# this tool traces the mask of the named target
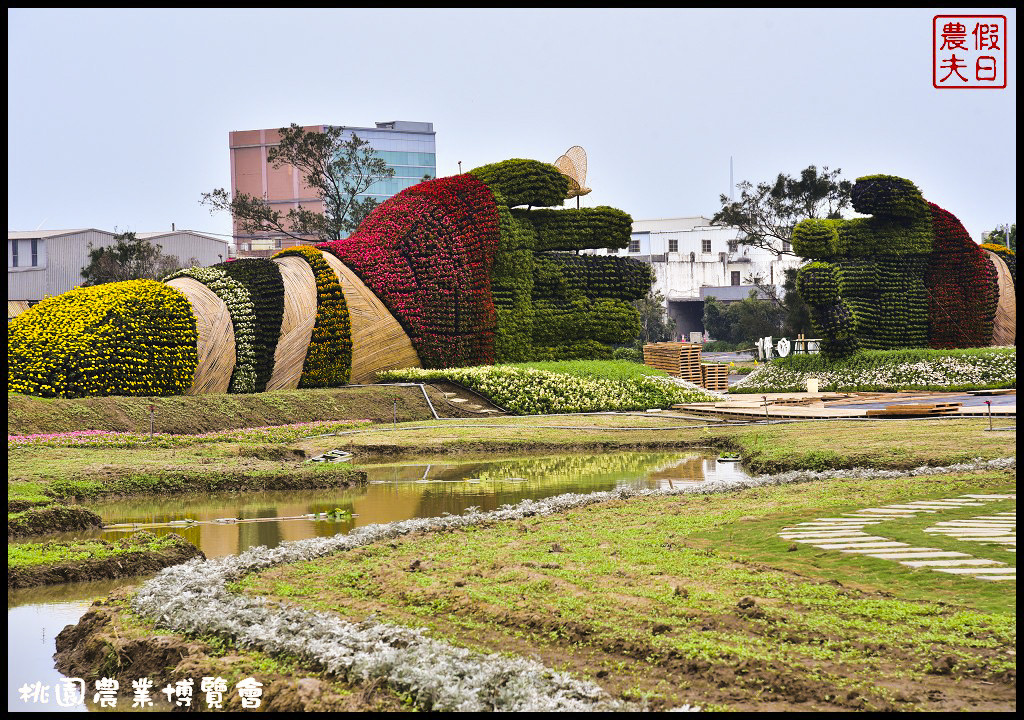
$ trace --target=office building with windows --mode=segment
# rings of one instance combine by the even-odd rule
[[[315,212],[324,212],[323,204],[316,192],[304,183],[300,172],[287,164],[276,169],[267,162],[267,154],[279,141],[278,128],[229,132],[232,193],[244,193],[263,198],[283,215],[299,206]],[[357,197],[371,197],[383,202],[406,188],[421,182],[427,176],[436,177],[435,134],[432,123],[402,121],[376,122],[374,127],[344,127],[343,138],[348,139],[353,133],[366,142],[396,172],[392,178],[378,181]],[[235,253],[239,256],[268,256],[280,249],[299,244],[294,239],[278,233],[243,234],[236,223],[233,230]],[[323,132],[329,125],[304,126],[307,132]],[[315,241],[314,236],[303,240]]]
[[[762,284],[775,286],[778,297],[782,297],[786,269],[799,267],[803,260],[791,254],[777,255],[767,250],[740,244],[742,233],[737,227],[712,225],[709,217],[697,216],[633,221],[630,246],[623,250],[611,248],[585,252],[601,255],[615,255],[635,258],[651,265],[655,279],[652,290],[664,295],[667,314],[676,324],[677,339],[689,340],[691,333],[704,333],[703,318],[704,300],[710,296],[727,303],[742,300],[752,291],[758,292],[751,279],[758,276]]]

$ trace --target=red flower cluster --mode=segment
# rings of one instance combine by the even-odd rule
[[[498,210],[489,187],[468,173],[424,182],[407,189],[382,204],[367,217],[353,236],[317,246],[336,255],[368,285],[402,324],[411,339],[425,368],[457,367],[493,363],[496,316],[490,288],[491,261],[499,239]]]
[[[925,283],[929,294],[929,343],[932,348],[951,348],[989,345],[993,334],[993,320],[998,299],[998,290],[996,270],[956,217],[933,203],[929,203],[932,212],[934,243]]]

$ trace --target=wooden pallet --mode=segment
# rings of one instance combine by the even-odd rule
[[[916,404],[903,404],[889,405],[882,408],[868,409],[865,414],[870,417],[905,416],[927,416],[957,414],[962,404],[958,402],[948,402],[946,403]]]
[[[700,367],[702,376],[700,385],[707,389],[715,391],[724,392],[728,390],[729,365],[721,364],[701,364]]]
[[[665,342],[648,344],[644,346],[644,364],[663,370],[669,374],[697,384],[702,384],[702,374],[700,360],[701,348],[700,344]]]

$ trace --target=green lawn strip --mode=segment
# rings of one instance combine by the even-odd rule
[[[986,677],[1005,672],[1014,662],[1003,650],[1015,641],[1012,615],[980,611],[991,588],[965,584],[918,593],[931,599],[926,603],[906,596],[921,574],[908,572],[908,583],[884,590],[895,597],[832,585],[831,565],[805,577],[762,564],[743,554],[743,547],[707,547],[701,534],[724,528],[747,533],[747,516],[783,515],[814,504],[808,496],[844,498],[852,494],[872,504],[897,501],[908,484],[929,487],[935,496],[1007,486],[1004,474],[990,474],[941,480],[936,476],[915,479],[838,481],[761,488],[720,496],[677,496],[610,503],[561,515],[451,533],[428,534],[304,563],[275,568],[243,580],[237,587],[258,594],[282,596],[311,608],[333,610],[356,620],[372,613],[383,620],[424,625],[444,637],[476,647],[504,650],[532,647],[543,656],[553,654],[578,672],[594,673],[621,658],[646,661],[611,681],[652,689],[661,682],[678,680],[678,669],[716,683],[721,677],[708,669],[729,668],[736,685],[752,695],[774,692],[776,672],[818,698],[856,691],[866,707],[886,707],[896,682],[910,676],[924,682],[936,652],[955,658],[955,672]],[[667,704],[686,701],[684,692],[663,697]],[[743,597],[754,598],[753,606],[743,609]]]
[[[930,476],[901,479],[903,483],[892,483],[884,494],[849,481],[829,481],[843,491],[825,493],[818,482],[782,489],[786,504],[777,504],[774,493],[765,488],[750,492],[762,497],[766,511],[739,517],[740,508],[715,525],[693,535],[687,540],[695,547],[711,548],[741,561],[766,563],[776,568],[806,576],[837,581],[869,592],[892,592],[905,599],[961,605],[989,613],[1015,613],[1015,586],[923,569],[913,569],[892,561],[824,549],[779,537],[780,530],[822,517],[836,517],[870,507],[952,497],[967,493],[992,494],[1015,493],[1015,487],[1002,472],[951,476]],[[956,509],[904,519],[893,519],[864,527],[863,532],[919,547],[964,552],[979,558],[1015,564],[1014,554],[997,545],[962,541],[922,531],[939,521],[961,519],[1013,509],[1015,501],[990,502],[981,507]]]
[[[252,491],[283,489],[338,487],[364,482],[365,475],[352,467],[331,463],[298,466],[286,465],[271,469],[245,465],[229,467],[213,466],[207,468],[156,468],[140,471],[129,466],[109,467],[97,472],[77,475],[72,471],[53,476],[46,476],[40,481],[8,480],[8,498],[18,498],[24,495],[34,497],[42,493],[56,500],[83,499],[114,495],[177,493],[181,492]]]
[[[513,367],[529,368],[570,375],[578,377],[590,377],[611,380],[626,380],[646,376],[669,377],[667,372],[639,363],[622,360],[575,360],[573,361],[541,361],[522,363],[508,363]]]
[[[924,465],[939,466],[965,462],[975,459],[1015,456],[1015,433],[989,433],[986,419],[956,419],[934,420],[804,422],[780,425],[713,429],[708,435],[733,438],[732,443],[741,453],[750,472],[767,474],[794,469],[826,470],[859,467],[911,469]]]
[[[300,445],[310,455],[335,447],[361,455],[445,454],[454,452],[541,451],[560,448],[608,449],[716,447],[740,452],[750,472],[769,473],[795,469],[823,470],[862,467],[911,469],[923,465],[944,465],[976,459],[1015,456],[1015,433],[988,433],[985,419],[853,421],[826,421],[763,425],[708,426],[689,418],[630,415],[589,415],[585,416],[499,418],[479,421],[431,422],[399,425],[392,429],[377,428],[307,441]],[[628,430],[611,429],[622,427],[641,428]]]

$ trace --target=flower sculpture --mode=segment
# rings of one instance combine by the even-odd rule
[[[956,348],[992,345],[993,321],[1000,298],[995,267],[956,217],[936,205],[925,201],[917,187],[906,179],[882,174],[858,179],[851,194],[855,211],[873,216],[849,220],[804,220],[793,231],[793,251],[813,261],[801,268],[797,280],[797,290],[810,307],[812,323],[822,339],[822,352],[829,357],[851,356],[858,348],[883,349],[906,347]]]
[[[325,387],[373,380],[378,370],[417,366],[432,368],[461,367],[506,361],[610,357],[612,345],[630,342],[640,333],[639,318],[630,301],[646,296],[652,280],[649,266],[629,259],[575,254],[582,248],[626,248],[630,239],[631,217],[614,208],[556,209],[571,193],[571,180],[552,165],[517,158],[412,186],[376,208],[351,237],[285,251],[270,259],[249,259],[186,272],[162,288],[193,321],[162,325],[152,313],[137,320],[131,316],[131,301],[101,287],[78,290],[32,308],[9,327],[9,390],[54,396],[175,394],[183,392],[248,392],[297,387]],[[162,384],[148,378],[165,371],[146,361],[155,352],[131,360],[148,379],[141,383],[104,367],[108,360],[74,352],[92,337],[111,333],[111,326],[131,328],[140,324],[151,337],[173,335],[173,358],[191,354],[174,366],[175,375]],[[89,296],[89,310],[69,326],[64,318],[84,290]],[[105,381],[82,384],[78,357]],[[118,312],[105,312],[104,301]]]

